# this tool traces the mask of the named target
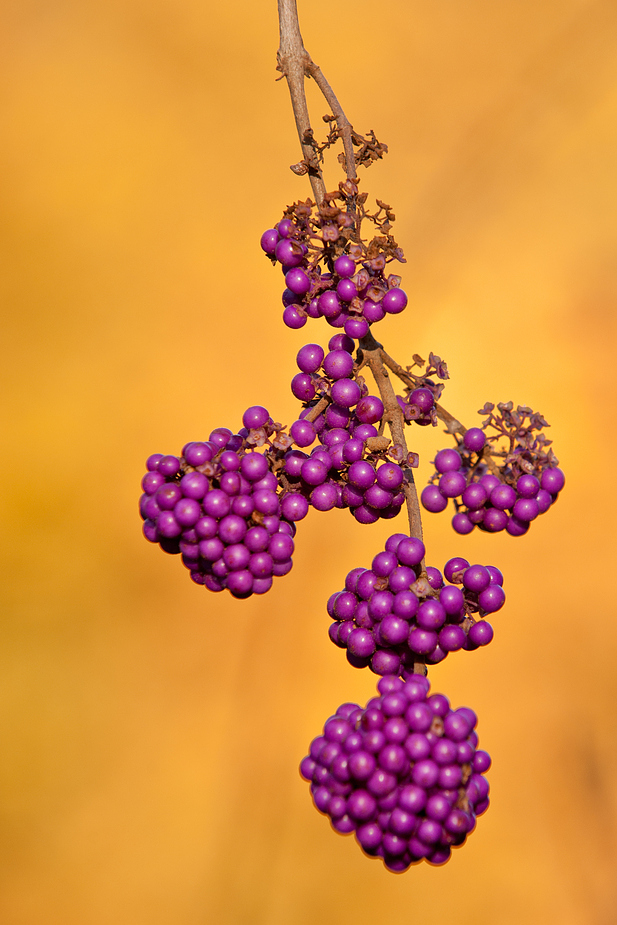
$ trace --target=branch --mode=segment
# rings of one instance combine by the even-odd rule
[[[331,87],[319,67],[309,57],[307,71],[315,81],[329,105],[336,119],[339,132],[342,139],[345,155],[345,166],[347,179],[355,179],[357,175],[355,161],[355,154],[352,141],[353,129]]]
[[[404,418],[387,371],[382,361],[382,348],[370,332],[360,340],[361,355],[360,360],[363,365],[368,365],[376,381],[385,410],[384,416],[388,422],[394,444],[402,446],[407,458],[408,450],[404,433]],[[421,515],[413,472],[410,467],[404,467],[405,479],[403,486],[407,506],[410,535],[418,539],[423,540]]]
[[[296,0],[278,0],[280,45],[277,55],[277,68],[286,78],[289,88],[298,133],[313,192],[318,206],[323,202],[326,192],[322,171],[314,150],[308,139],[312,138],[312,131],[304,87],[304,80],[306,76],[312,77],[328,103],[337,123],[338,132],[343,141],[346,175],[349,180],[357,177],[355,157],[353,146],[353,130],[335,94],[320,68],[312,60],[303,43],[299,25]]]
[[[446,426],[446,431],[452,435],[459,434],[463,436],[468,429],[439,403],[435,403],[435,409],[437,416]],[[401,366],[391,357],[382,348],[380,352],[383,363],[402,381],[411,388],[415,388],[417,384],[416,378]],[[488,468],[492,473],[499,476],[499,469],[490,452],[490,447],[487,443],[482,453],[482,457]]]
[[[326,192],[322,172],[312,147],[306,139],[311,137],[311,128],[304,86],[304,80],[311,59],[304,47],[299,25],[296,4],[296,0],[278,0],[280,36],[280,45],[277,55],[277,68],[287,80],[297,129],[314,196],[318,207],[323,202]]]

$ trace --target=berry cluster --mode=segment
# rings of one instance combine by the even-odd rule
[[[392,454],[400,456],[387,437],[381,435],[384,406],[380,398],[369,394],[363,378],[357,375],[352,353],[355,344],[346,334],[339,334],[331,338],[327,355],[318,344],[307,344],[298,351],[297,362],[300,371],[292,380],[292,392],[305,406],[298,420],[291,425],[290,434],[297,446],[308,447],[318,438],[321,445],[308,456],[300,450],[292,450],[286,454],[284,470],[288,486],[309,496],[311,506],[323,511],[336,507],[348,507],[360,523],[369,523],[398,514],[404,501],[402,488],[405,476],[401,466],[387,458]]]
[[[479,413],[489,415],[482,427],[467,429],[456,447],[439,450],[434,460],[435,471],[421,495],[422,505],[431,513],[443,511],[452,497],[456,510],[451,524],[458,534],[468,534],[477,526],[482,530],[493,533],[505,530],[511,535],[520,536],[528,531],[530,523],[548,510],[556,500],[565,483],[565,477],[544,435],[536,432],[547,426],[542,416],[521,405],[514,411],[511,402],[498,404],[498,413],[494,415],[494,405],[488,403]],[[496,432],[486,434],[487,427]]]
[[[384,550],[375,556],[370,569],[355,568],[346,576],[345,589],[331,596],[326,607],[333,622],[329,630],[330,639],[338,646],[347,650],[348,661],[356,667],[369,667],[378,675],[396,675],[412,670],[417,663],[435,664],[446,658],[447,654],[461,649],[472,650],[488,644],[493,639],[493,628],[483,617],[500,609],[505,601],[502,572],[492,566],[472,565],[464,558],[451,558],[444,567],[444,577],[438,569],[431,567],[422,572],[421,564],[425,554],[424,544],[420,540],[396,533],[387,540]]]
[[[426,677],[415,675],[405,681],[395,676],[382,677],[378,683],[379,695],[368,702],[364,710],[354,703],[345,703],[325,722],[323,734],[314,739],[300,766],[301,775],[309,782],[315,808],[329,816],[333,828],[344,835],[355,831],[356,840],[366,855],[381,858],[389,871],[402,872],[423,859],[438,866],[448,861],[453,847],[461,846],[475,827],[476,820],[489,806],[489,785],[484,775],[492,762],[487,752],[477,749],[476,715],[470,708],[451,709],[448,699],[442,694],[429,695],[430,685]]]
[[[379,676],[379,695],[364,708],[344,703],[313,743],[300,768],[318,809],[328,815],[337,832],[353,832],[366,855],[381,857],[388,871],[403,871],[422,860],[442,865],[475,827],[475,820],[488,806],[488,753],[477,750],[476,715],[466,707],[453,711],[443,694],[430,695],[425,670],[457,650],[474,650],[491,642],[494,630],[485,617],[500,610],[505,601],[501,571],[456,557],[446,562],[443,572],[426,566],[411,469],[419,458],[406,449],[402,422],[424,426],[445,420],[458,445],[437,452],[434,473],[420,498],[427,511],[441,511],[454,499],[454,531],[465,535],[476,526],[488,532],[526,533],[529,523],[553,504],[566,481],[542,431],[547,425],[542,416],[523,406],[485,404],[483,427],[466,430],[438,403],[448,375],[447,364],[431,352],[428,364],[415,354],[412,366],[401,368],[368,333],[370,325],[405,308],[408,301],[397,276],[384,274],[388,261],[405,259],[390,233],[391,209],[378,200],[378,212],[369,216],[355,181],[347,180],[317,208],[310,200],[287,208],[283,220],[262,235],[261,248],[285,272],[284,321],[291,328],[303,327],[308,317],[324,317],[338,332],[329,340],[328,351],[311,342],[300,349],[290,390],[303,407],[287,433],[260,405],[247,409],[239,433],[217,427],[206,441],[187,443],[180,456],[149,456],[140,504],[145,537],[169,553],[178,553],[195,583],[242,598],[269,591],[274,579],[290,571],[297,523],[313,509],[347,508],[362,525],[395,517],[407,498],[412,534],[392,534],[369,568],[354,568],[346,577],[344,589],[329,598],[330,637],[355,668],[368,667]],[[370,395],[361,373],[365,365],[372,371],[382,396]],[[386,366],[405,384],[405,396],[396,396],[387,380]],[[381,232],[365,245],[359,230],[366,218]],[[357,363],[352,353],[361,340]],[[392,439],[383,433],[389,422]]]
[[[436,404],[442,393],[444,388],[443,382],[435,382],[433,375],[442,380],[448,379],[449,375],[446,362],[431,352],[425,370],[419,375],[412,372],[415,366],[423,367],[426,362],[417,354],[413,356],[413,364],[406,368],[407,378],[412,384],[406,384],[405,396],[397,396],[398,404],[402,411],[405,422],[409,424],[414,422],[422,426],[437,425]]]
[[[147,461],[140,502],[144,534],[150,542],[158,543],[165,552],[181,555],[193,581],[213,591],[229,590],[234,597],[243,598],[268,591],[274,578],[287,574],[291,569],[296,521],[306,514],[290,494],[281,500],[278,493],[278,480],[271,470],[275,460],[291,441],[262,406],[252,406],[243,415],[244,426],[237,435],[225,428],[215,428],[207,441],[186,443],[180,456],[153,454]],[[264,453],[256,452],[256,446],[268,446]]]
[[[318,209],[309,201],[295,204],[287,210],[283,219],[261,236],[261,247],[267,256],[282,267],[286,286],[282,296],[284,306],[283,321],[289,328],[299,329],[305,325],[308,317],[315,318],[323,317],[333,327],[342,328],[349,337],[359,340],[367,334],[372,324],[383,319],[386,314],[398,314],[404,310],[408,301],[406,293],[400,287],[400,276],[384,274],[390,260],[404,261],[402,252],[389,232],[394,216],[389,206],[377,200],[378,211],[370,216],[363,208],[367,196],[358,194],[357,181],[346,180],[336,193],[329,194]],[[374,237],[368,245],[360,242],[359,228],[364,217],[372,221],[383,234]],[[353,211],[338,207],[335,200],[342,200],[344,205],[353,203]]]

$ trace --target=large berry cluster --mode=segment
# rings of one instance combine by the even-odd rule
[[[400,288],[400,276],[384,274],[388,263],[393,260],[404,261],[403,255],[389,231],[394,216],[390,207],[377,200],[378,210],[370,216],[364,209],[366,194],[358,195],[357,181],[347,180],[316,209],[309,200],[297,203],[287,209],[283,219],[261,236],[261,246],[267,256],[283,269],[286,287],[281,297],[284,305],[283,320],[288,327],[298,329],[305,325],[308,317],[315,318],[323,317],[333,327],[342,328],[350,338],[360,339],[367,334],[371,325],[389,314],[397,314],[404,310],[408,301],[406,293]],[[363,218],[373,222],[382,234],[376,236],[365,246],[357,232]],[[355,208],[353,212],[346,208],[351,202]],[[338,206],[337,201],[342,201],[344,208]]]
[[[146,461],[147,472],[142,481],[143,493],[140,500],[144,536],[151,542],[158,543],[165,552],[181,555],[193,581],[212,591],[227,589],[237,598],[268,592],[274,578],[287,574],[291,570],[294,547],[295,522],[307,513],[291,497],[281,499],[278,493],[278,480],[271,470],[275,461],[290,441],[262,406],[253,406],[244,413],[242,429],[236,435],[226,428],[216,428],[206,441],[187,443],[179,456],[153,454]],[[265,444],[267,448],[262,454],[256,448]]]
[[[438,866],[448,861],[453,847],[461,846],[476,826],[476,818],[489,807],[489,784],[484,775],[492,762],[487,752],[477,749],[476,714],[466,706],[454,711],[443,694],[429,694],[430,686],[427,678],[415,675],[405,681],[393,674],[378,681],[379,694],[362,709],[354,703],[345,703],[325,722],[323,734],[314,739],[300,767],[302,776],[309,781],[315,808],[328,815],[335,830],[345,835],[355,831],[356,840],[366,855],[381,858],[389,871],[402,872],[423,859]]]
[[[453,499],[456,511],[451,524],[458,534],[469,534],[475,527],[493,533],[505,530],[511,535],[520,536],[528,531],[530,523],[553,505],[565,483],[565,477],[550,447],[550,443],[540,431],[548,425],[542,416],[523,406],[513,410],[512,402],[498,404],[498,413],[494,414],[494,405],[487,403],[479,413],[488,415],[481,428],[469,428],[458,441],[456,449],[446,448],[439,451],[434,460],[435,471],[421,495],[422,505],[431,513],[441,512],[447,507],[449,499]]]
[[[378,675],[400,674],[411,670],[418,663],[436,664],[446,658],[447,654],[461,649],[472,650],[488,644],[493,639],[493,628],[483,617],[500,609],[505,601],[502,572],[492,566],[472,565],[464,558],[453,558],[446,563],[443,574],[437,569],[429,566],[423,573],[424,545],[419,539],[396,533],[387,540],[384,550],[375,556],[370,569],[355,568],[346,576],[345,589],[331,596],[326,607],[333,622],[328,633],[337,646],[346,649],[349,662],[356,667],[368,666]]]

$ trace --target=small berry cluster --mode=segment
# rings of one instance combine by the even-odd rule
[[[286,285],[282,298],[284,306],[283,321],[289,328],[299,329],[305,325],[308,317],[315,318],[323,317],[333,327],[342,328],[349,337],[359,339],[366,336],[372,324],[381,320],[388,314],[398,314],[404,310],[408,301],[406,293],[400,287],[400,276],[385,274],[387,263],[394,259],[404,261],[402,253],[389,233],[391,221],[394,217],[389,206],[378,201],[378,211],[373,215],[359,210],[367,197],[358,196],[357,180],[340,183],[338,192],[329,195],[318,209],[314,209],[311,202],[297,203],[286,211],[286,216],[272,228],[265,231],[261,238],[261,247],[267,256],[282,267]],[[352,235],[363,218],[369,218],[384,234],[374,237],[368,246],[358,242],[358,235]],[[352,213],[336,204],[337,199],[347,203],[353,201],[356,212]]]
[[[420,662],[435,664],[446,658],[447,654],[461,649],[472,650],[488,644],[493,639],[493,628],[483,617],[501,609],[505,601],[502,572],[492,566],[472,565],[464,558],[449,559],[444,568],[444,575],[436,568],[428,567],[423,574],[421,565],[425,554],[424,544],[418,539],[400,533],[388,538],[384,550],[375,556],[370,569],[355,568],[346,576],[345,589],[331,596],[326,607],[333,622],[329,630],[330,639],[338,646],[347,650],[348,661],[355,667],[369,667],[378,675],[399,674]]]
[[[284,470],[288,485],[296,491],[308,493],[311,505],[321,511],[329,510],[333,507],[348,507],[359,522],[368,523],[398,515],[404,500],[402,488],[405,476],[401,466],[387,458],[391,453],[400,456],[387,437],[380,434],[385,405],[378,396],[369,395],[363,378],[357,375],[352,353],[354,342],[344,333],[331,338],[327,355],[318,344],[307,344],[298,351],[297,362],[300,371],[292,380],[292,393],[305,404],[298,420],[291,425],[290,434],[297,446],[308,447],[318,438],[321,445],[308,456],[299,449],[286,453]],[[316,417],[313,411],[323,407]]]
[[[435,471],[421,495],[422,504],[427,511],[435,513],[445,510],[451,497],[454,501],[456,512],[452,520],[453,529],[460,534],[469,534],[476,526],[484,531],[494,533],[505,530],[512,536],[522,536],[528,531],[530,523],[553,505],[565,483],[565,477],[544,435],[535,432],[548,425],[541,416],[521,405],[514,411],[511,402],[498,404],[499,414],[493,414],[494,406],[488,403],[479,413],[489,415],[482,427],[467,429],[456,447],[439,450],[434,460]],[[488,435],[484,432],[489,427],[497,432]]]
[[[244,426],[237,435],[225,428],[214,429],[207,441],[186,443],[180,456],[154,454],[147,459],[147,472],[142,481],[143,493],[140,500],[144,536],[151,542],[158,543],[165,552],[181,555],[193,581],[212,591],[229,590],[234,597],[244,598],[269,591],[273,578],[287,574],[292,567],[296,514],[293,497],[279,498],[277,477],[272,472],[273,462],[291,442],[262,406],[252,406],[243,415]],[[256,446],[268,446],[264,453],[256,452]]]
[[[397,401],[403,413],[405,422],[409,424],[414,423],[424,426],[437,424],[436,404],[442,393],[444,388],[443,382],[435,382],[432,377],[436,375],[439,379],[444,380],[448,379],[449,375],[446,362],[431,352],[425,369],[421,375],[414,375],[412,371],[415,366],[424,366],[425,362],[419,355],[414,355],[412,366],[407,367],[406,372],[413,385],[406,385],[405,396],[397,396]]]
[[[446,863],[453,847],[461,846],[476,826],[476,818],[489,807],[489,784],[484,775],[492,762],[487,752],[477,749],[476,714],[466,706],[454,711],[443,694],[430,694],[429,679],[414,674],[406,681],[396,676],[382,677],[378,683],[379,694],[362,709],[355,703],[344,703],[324,725],[323,734],[314,739],[300,767],[301,775],[309,782],[315,807],[328,816],[334,829],[345,835],[355,831],[356,840],[366,855],[381,858],[389,871],[402,872],[423,859],[436,866]]]

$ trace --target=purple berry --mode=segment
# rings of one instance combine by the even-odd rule
[[[324,352],[321,346],[314,344],[306,344],[298,352],[296,359],[297,364],[300,370],[305,373],[313,373],[317,371],[321,365],[324,357]]]
[[[535,498],[540,488],[540,482],[532,475],[525,474],[519,477],[516,484],[516,489],[518,493],[519,497],[527,499]]]
[[[422,504],[426,510],[433,513],[437,513],[443,511],[447,506],[448,502],[448,498],[441,492],[439,487],[435,485],[427,485],[423,490],[421,494],[421,500]]]
[[[398,288],[393,288],[386,292],[381,302],[381,304],[385,312],[393,314],[398,314],[404,310],[408,302],[407,296],[405,292]]]
[[[565,476],[561,469],[557,468],[548,468],[543,470],[540,480],[541,488],[553,495],[559,493],[565,485]]]
[[[464,512],[459,512],[452,517],[452,526],[455,532],[461,535],[466,535],[472,532],[475,526],[474,524]]]
[[[307,317],[305,313],[301,311],[293,305],[288,305],[283,312],[283,321],[285,325],[291,329],[296,330],[301,328],[307,323]]]
[[[288,271],[285,277],[285,281],[288,288],[296,295],[302,296],[308,293],[311,285],[309,276],[301,268],[295,268]]]
[[[434,463],[436,470],[441,474],[458,471],[462,465],[462,461],[459,453],[456,449],[447,448],[438,452],[435,458]]]
[[[408,400],[410,404],[416,405],[423,414],[428,414],[434,406],[434,397],[432,392],[427,388],[422,387],[413,390],[410,394]]]
[[[313,443],[316,437],[315,429],[312,423],[304,420],[298,420],[291,425],[289,433],[296,444],[300,447],[308,447]]]
[[[342,278],[350,278],[356,273],[356,265],[353,259],[344,254],[338,257],[334,264],[334,270],[337,275]]]

